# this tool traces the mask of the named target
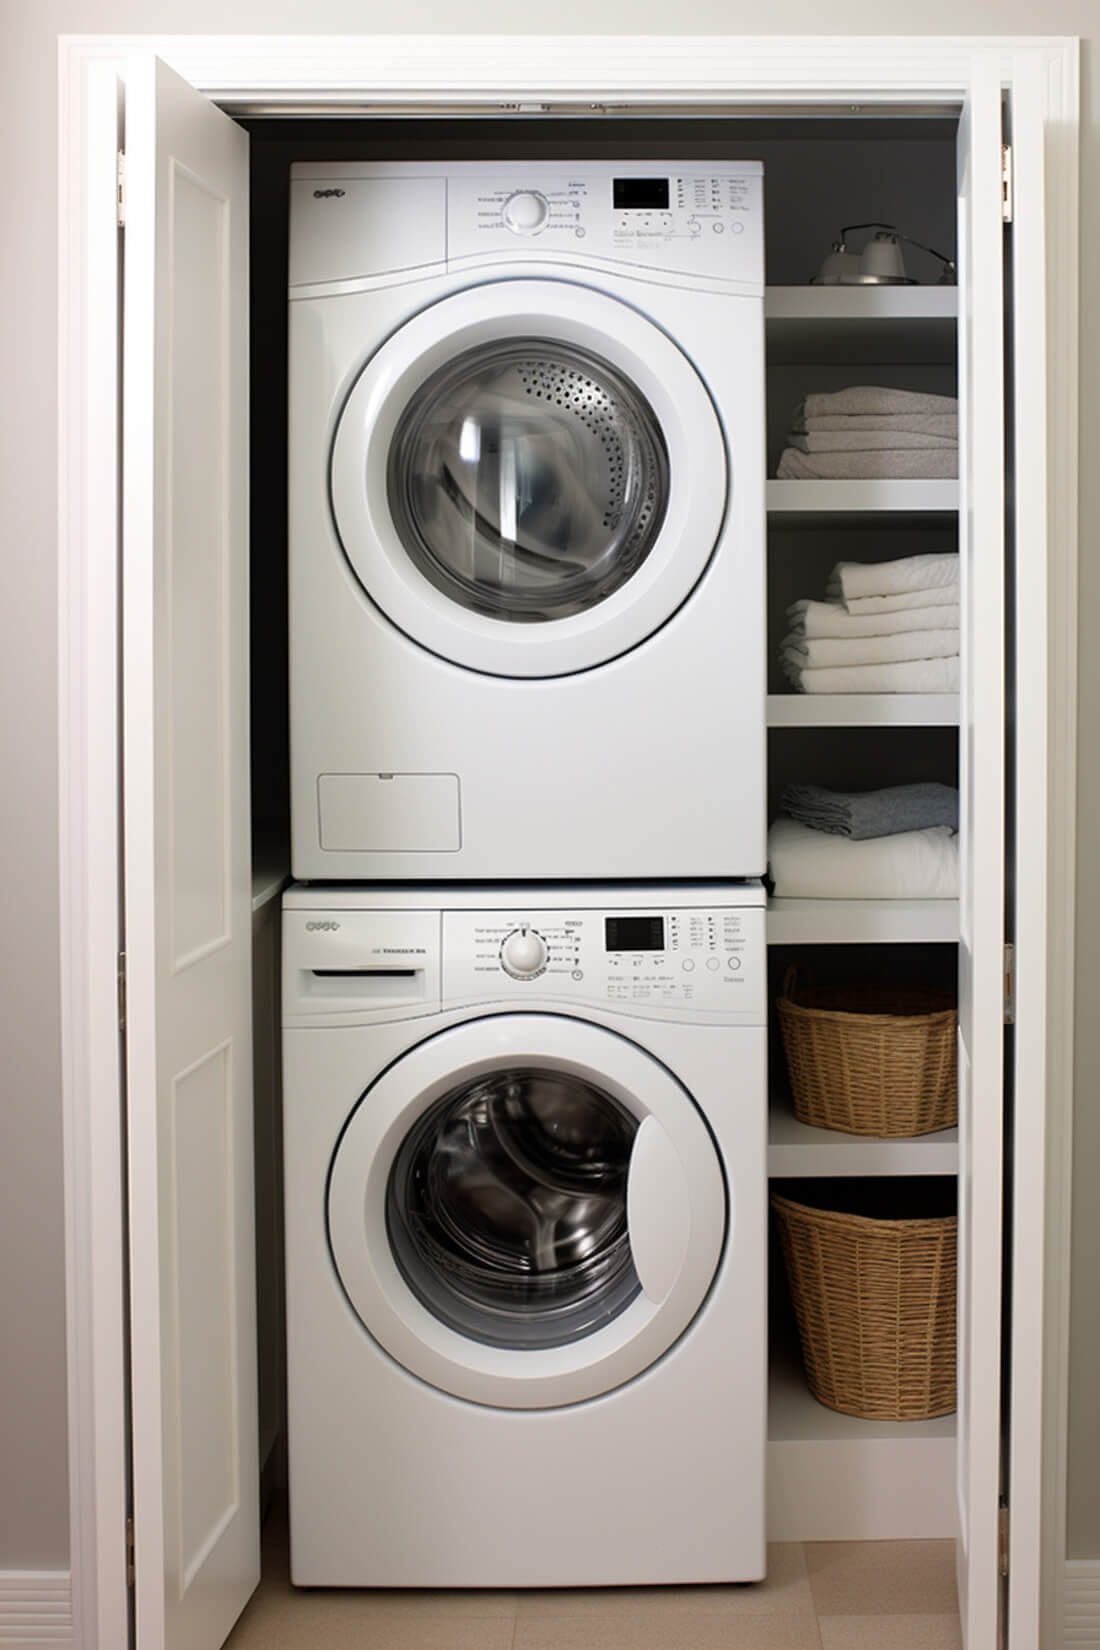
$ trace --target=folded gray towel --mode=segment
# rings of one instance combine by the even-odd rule
[[[776,473],[779,479],[953,479],[958,475],[958,450],[953,444],[948,448],[804,453],[790,446],[783,450]]]
[[[886,451],[915,450],[957,450],[956,438],[884,429],[877,430],[792,432],[787,438],[790,445],[805,453],[882,450]]]
[[[882,386],[852,386],[837,392],[809,394],[795,415],[807,418],[833,414],[857,414],[958,415],[957,398],[929,393],[910,391]]]
[[[786,788],[781,801],[781,809],[798,822],[818,830],[860,841],[915,830],[946,826],[957,832],[959,816],[958,788],[934,782],[921,782],[865,792],[843,793],[815,785],[793,785]]]
[[[848,414],[840,413],[805,416],[804,406],[798,406],[792,416],[792,428],[801,433],[820,432],[894,432],[931,435],[958,440],[958,419],[956,414]]]

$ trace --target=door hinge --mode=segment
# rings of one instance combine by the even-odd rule
[[[125,1030],[126,1026],[127,996],[127,960],[125,951],[120,951],[117,955],[117,989],[119,1030]]]
[[[126,1552],[126,1578],[128,1587],[133,1587],[135,1583],[134,1536],[134,1523],[132,1517],[127,1517],[125,1534]]]
[[[120,228],[125,227],[126,217],[126,155],[120,149],[117,153],[116,164],[116,193],[117,223]]]
[[[1016,988],[1016,946],[1012,943],[1006,943],[1004,947],[1003,970],[1004,1002],[1004,1024],[1009,1025],[1015,1024]]]
[[[1007,1577],[1009,1573],[1009,1509],[1007,1503],[1003,1502],[999,1505],[998,1520],[998,1552],[999,1574],[1003,1577]]]
[[[1010,224],[1013,220],[1013,153],[1010,145],[1002,144],[1002,213],[1004,222]]]

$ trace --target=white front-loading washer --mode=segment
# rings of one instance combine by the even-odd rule
[[[764,433],[762,174],[758,162],[546,164],[299,164],[292,169],[290,225],[289,514],[292,862],[296,876],[312,879],[591,879],[762,875],[764,868]]]
[[[765,952],[763,890],[750,886],[606,889],[291,888],[284,897],[284,1103],[291,1575],[301,1585],[499,1587],[747,1581],[764,1575],[765,1329]]]

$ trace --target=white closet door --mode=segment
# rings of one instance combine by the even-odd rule
[[[248,143],[244,132],[156,59],[144,52],[128,60],[126,78],[127,163],[123,335],[123,604],[125,891],[129,1008],[127,1062],[136,1630],[140,1650],[213,1650],[221,1644],[259,1578],[259,1560],[250,1018],[249,754],[248,743],[247,343]]]
[[[962,623],[964,632],[960,744],[961,840],[961,940],[959,962],[959,1064],[960,1134],[958,1323],[959,1335],[958,1473],[960,1602],[965,1650],[996,1650],[1001,1589],[998,1558],[998,1503],[1001,1475],[1003,1053],[1004,833],[1004,436],[1002,146],[1001,87],[995,63],[977,62],[958,136],[959,343]]]

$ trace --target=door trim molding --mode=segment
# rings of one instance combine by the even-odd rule
[[[1076,349],[1077,40],[1069,37],[852,37],[836,34],[816,37],[660,36],[63,36],[59,42],[59,743],[63,1097],[73,1638],[85,1650],[109,1650],[126,1641],[127,1597],[125,1578],[126,1410],[120,1125],[121,1086],[115,973],[118,938],[117,558],[118,298],[113,166],[104,172],[102,143],[128,51],[156,54],[214,100],[234,110],[488,110],[494,113],[680,111],[781,109],[789,113],[958,103],[978,62],[994,57],[1009,88],[1019,59],[1041,55],[1048,131],[1048,326],[1062,348]],[[1051,1507],[1065,1478],[1069,1207],[1068,1174],[1072,1116],[1073,820],[1055,811],[1075,783],[1077,360],[1051,354],[1056,367],[1048,417],[1050,662],[1051,747],[1049,752],[1048,969],[1039,983],[1047,1011],[1046,1071],[1049,1166],[1065,1195],[1047,1202],[1047,1281],[1052,1345],[1044,1398]],[[1062,1606],[1064,1523],[1044,1560],[1045,1592]],[[1034,1005],[1021,999],[1016,1024]]]
[[[120,368],[119,356],[120,250],[117,222],[117,161],[122,111],[121,58],[116,54],[76,54],[61,45],[59,95],[59,318],[58,405],[59,843],[63,1138],[72,1638],[92,1650],[125,1645],[129,1638],[129,1600],[126,1579],[126,1522],[128,1506],[122,1073],[119,1015],[120,884],[118,611]]]

